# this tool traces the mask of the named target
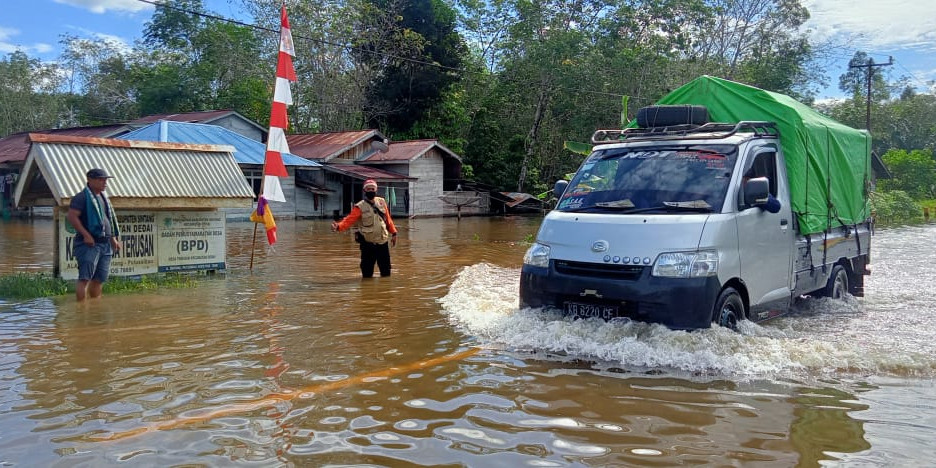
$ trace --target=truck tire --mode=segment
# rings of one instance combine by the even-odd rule
[[[638,110],[636,118],[638,126],[642,128],[648,128],[669,126],[685,124],[701,125],[708,122],[708,113],[706,107],[697,105],[660,105],[643,107]]]
[[[716,301],[713,313],[712,323],[727,328],[737,331],[739,322],[745,318],[745,310],[744,303],[739,293],[734,288],[728,287],[723,290]]]
[[[843,266],[836,264],[833,268],[826,286],[822,292],[822,296],[838,300],[842,299],[849,290],[849,285],[848,274]]]

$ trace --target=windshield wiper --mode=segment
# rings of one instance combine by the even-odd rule
[[[709,213],[713,211],[712,206],[703,200],[692,200],[694,201],[670,202],[663,202],[663,204],[658,206],[631,209],[626,211],[626,213],[636,213],[652,211],[685,211],[705,213]]]
[[[629,199],[620,200],[603,202],[598,202],[592,205],[581,207],[568,209],[564,209],[561,211],[570,212],[579,212],[592,209],[613,210],[629,210],[634,208],[636,206]]]

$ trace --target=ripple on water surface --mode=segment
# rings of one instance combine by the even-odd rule
[[[489,346],[562,352],[572,356],[616,363],[629,368],[667,368],[685,371],[763,378],[813,376],[820,375],[876,374],[921,377],[936,377],[936,349],[933,331],[916,326],[913,321],[890,320],[887,313],[875,303],[869,305],[865,300],[849,297],[844,302],[825,299],[805,299],[787,316],[761,324],[742,322],[739,333],[718,327],[691,332],[670,330],[662,326],[624,320],[604,321],[599,319],[573,320],[538,309],[518,309],[518,270],[477,263],[460,271],[447,295],[439,300],[452,323]]]

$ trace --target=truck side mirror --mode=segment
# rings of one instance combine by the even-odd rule
[[[749,207],[754,206],[763,206],[767,204],[769,191],[769,180],[765,177],[758,177],[747,180],[744,184],[743,189],[743,196],[744,204]]]
[[[559,200],[566,189],[570,181],[563,180],[559,180],[555,183],[553,192],[556,198]]]

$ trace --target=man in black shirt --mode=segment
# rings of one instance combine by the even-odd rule
[[[79,274],[76,286],[76,297],[78,301],[83,301],[87,295],[93,298],[101,296],[103,283],[107,280],[112,255],[121,249],[119,226],[110,202],[104,193],[110,177],[104,169],[92,169],[87,172],[87,187],[71,199],[67,219],[76,231],[73,253],[78,265]]]

